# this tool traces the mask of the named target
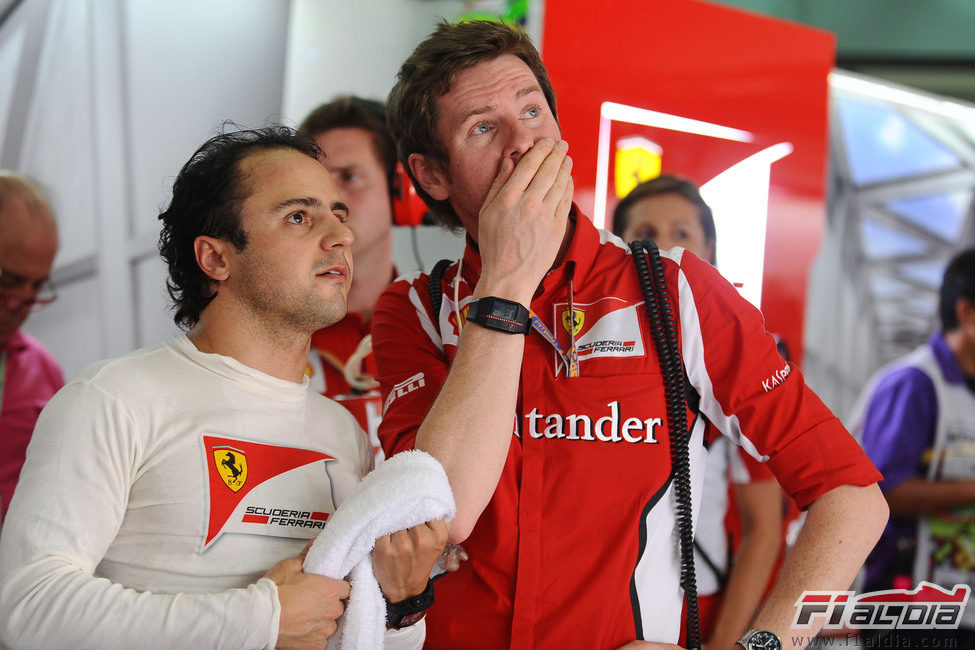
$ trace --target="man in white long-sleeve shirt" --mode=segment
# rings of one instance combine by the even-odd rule
[[[189,331],[165,343],[90,366],[59,393],[41,415],[0,540],[0,643],[13,648],[218,648],[323,647],[333,632],[350,591],[348,582],[301,572],[302,549],[373,464],[369,443],[346,410],[309,390],[305,372],[311,334],[344,316],[352,269],[347,212],[314,144],[282,126],[219,135],[205,143],[182,169],[174,184],[172,204],[161,215],[160,252],[168,265],[176,322]],[[430,522],[379,540],[374,555],[377,577],[388,602],[399,603],[425,592],[431,567],[445,546],[446,528],[442,522]],[[388,647],[419,648],[424,638],[423,623],[387,632]]]

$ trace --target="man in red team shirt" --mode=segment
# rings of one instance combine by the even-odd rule
[[[535,48],[521,31],[493,21],[441,24],[402,66],[386,107],[399,158],[442,226],[465,228],[469,241],[462,260],[446,270],[440,284],[440,308],[434,313],[426,276],[394,282],[378,302],[372,323],[378,371],[386,402],[380,436],[387,455],[415,447],[435,455],[447,469],[459,510],[450,527],[451,542],[463,541],[471,560],[438,585],[438,603],[429,613],[427,648],[571,647],[615,648],[628,644],[659,647],[678,642],[682,600],[666,408],[660,368],[630,251],[613,235],[597,230],[572,202],[571,162],[557,122],[554,92]],[[885,525],[887,510],[875,483],[880,477],[849,434],[803,383],[801,375],[778,355],[760,314],[707,264],[676,249],[661,260],[680,329],[683,362],[707,419],[757,458],[767,461],[788,494],[808,511],[807,522],[773,592],[751,625],[789,644],[795,602],[804,589],[846,589]],[[691,418],[691,494],[700,494],[703,461],[702,418]],[[768,634],[744,640],[745,647],[777,647]]]
[[[339,402],[355,415],[360,425],[369,435],[375,452],[379,451],[377,432],[381,411],[381,403],[371,351],[370,320],[378,297],[396,275],[393,263],[393,200],[396,160],[395,145],[386,127],[385,111],[382,103],[354,96],[341,96],[319,106],[309,113],[299,128],[301,132],[313,138],[326,154],[323,160],[350,211],[348,226],[356,236],[351,249],[358,271],[353,278],[349,296],[347,315],[337,323],[313,334],[309,363],[312,385],[315,390]]]

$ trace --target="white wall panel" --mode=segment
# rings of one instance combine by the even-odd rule
[[[66,380],[70,380],[76,373],[98,358],[91,351],[90,341],[97,341],[100,335],[101,323],[100,313],[92,307],[100,302],[98,278],[92,275],[72,283],[70,291],[60,291],[58,300],[35,312],[27,322],[23,329],[43,342],[62,366]],[[125,318],[126,314],[119,313],[118,318]]]
[[[22,22],[15,14],[0,29],[0,125],[7,125],[10,115],[10,109],[13,96],[17,70],[21,55],[26,29]],[[3,149],[5,130],[0,128],[0,152]]]
[[[171,318],[171,312],[167,310],[160,311],[160,306],[168,305],[169,299],[165,286],[167,275],[166,267],[158,255],[153,255],[134,262],[133,266],[135,301],[137,345],[140,347],[154,344],[167,339],[180,331]]]
[[[461,234],[456,234],[434,226],[421,226],[416,228],[394,227],[394,263],[400,274],[416,270],[430,271],[437,261],[444,258],[459,259],[463,253],[466,238]]]
[[[245,127],[262,126],[270,120],[280,120],[287,35],[288,3],[277,0],[210,0],[201,3],[194,0],[131,0],[123,4],[126,41],[127,128],[129,133],[131,181],[133,190],[132,233],[155,239],[159,232],[158,213],[168,199],[173,181],[181,166],[201,143],[219,131],[221,124],[229,119]]]
[[[93,41],[90,37],[90,0],[54,2],[50,5],[25,126],[18,170],[37,178],[47,190],[59,221],[61,244],[57,259],[58,266],[75,263],[92,255],[96,252],[99,230],[97,226],[96,173],[93,136],[94,100],[91,69]]]
[[[465,10],[465,4],[456,0],[359,0],[353,3],[346,0],[293,0],[290,27],[284,100],[284,117],[298,124],[311,109],[339,94],[353,94],[384,101],[393,84],[400,65],[422,39],[431,32],[438,16],[453,20]]]

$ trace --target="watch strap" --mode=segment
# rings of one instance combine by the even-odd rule
[[[391,628],[400,629],[414,624],[421,620],[434,601],[434,593],[433,580],[431,579],[422,593],[395,603],[386,602],[386,617],[387,623]]]
[[[528,334],[530,330],[529,322],[530,318],[528,309],[518,302],[496,297],[491,296],[472,301],[468,307],[467,320],[486,328],[511,334]]]

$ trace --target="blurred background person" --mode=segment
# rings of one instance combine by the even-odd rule
[[[381,412],[381,402],[371,354],[370,320],[373,308],[380,294],[396,276],[393,260],[393,197],[397,190],[395,146],[387,130],[384,106],[380,102],[353,96],[341,96],[314,109],[300,125],[299,130],[313,138],[326,154],[323,162],[338,187],[342,199],[349,207],[349,227],[356,237],[351,248],[356,268],[348,301],[349,311],[341,322],[313,334],[309,363],[312,385],[317,391],[336,400],[353,413],[369,436],[375,453],[381,456],[377,433]]]
[[[19,330],[35,306],[52,302],[56,295],[49,277],[58,246],[58,231],[53,211],[40,189],[28,178],[15,172],[0,169],[0,522],[8,506],[24,462],[26,449],[40,411],[64,383],[61,368],[50,353],[34,338]]]
[[[613,232],[628,242],[647,239],[652,239],[662,251],[676,246],[682,247],[715,266],[716,261],[716,234],[712,210],[702,198],[696,185],[690,181],[671,175],[664,174],[640,183],[618,203],[613,216]]]
[[[926,343],[880,370],[868,384],[851,417],[851,432],[862,440],[863,448],[885,477],[880,484],[890,506],[891,517],[883,535],[866,562],[864,591],[911,588],[923,580],[951,589],[957,584],[975,585],[975,343],[975,247],[957,254],[946,267],[939,295],[940,331],[933,333]],[[975,648],[975,610],[968,607],[959,629],[939,632],[960,643],[941,647]],[[889,632],[903,647],[929,645],[935,632],[896,630]]]
[[[765,594],[783,547],[783,498],[780,488],[766,465],[757,461],[709,425],[704,439],[709,448],[703,492],[694,541],[702,638],[710,648],[731,648],[744,633]],[[662,251],[679,246],[714,265],[716,261],[716,235],[713,214],[694,183],[672,175],[663,174],[638,185],[618,203],[613,216],[613,232],[628,242],[651,238]]]

